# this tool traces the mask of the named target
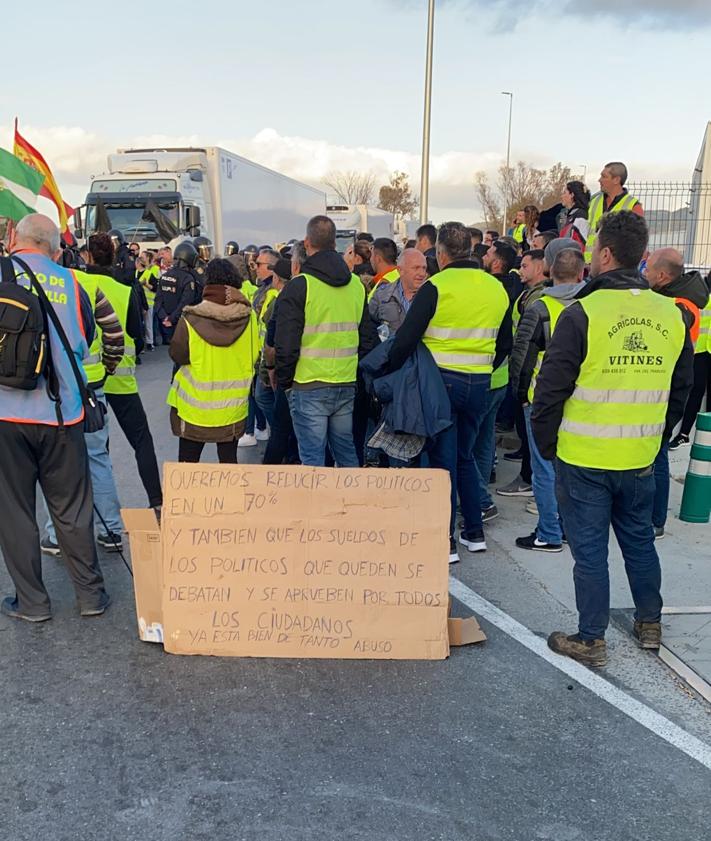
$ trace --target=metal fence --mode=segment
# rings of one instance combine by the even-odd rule
[[[626,185],[630,193],[639,199],[644,209],[644,214],[650,229],[649,251],[664,247],[673,247],[683,253],[687,269],[696,268],[705,273],[711,270],[711,183],[677,182],[637,182]]]

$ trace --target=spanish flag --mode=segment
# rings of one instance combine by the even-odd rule
[[[65,242],[71,242],[71,236],[68,229],[68,218],[74,214],[74,208],[64,202],[52,173],[47,163],[41,154],[19,134],[17,117],[15,120],[14,155],[26,164],[36,170],[44,176],[44,184],[38,194],[51,200],[57,208],[59,219],[59,227]]]

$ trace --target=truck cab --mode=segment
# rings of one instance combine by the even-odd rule
[[[93,178],[85,202],[85,223],[75,217],[76,226],[87,237],[98,230],[117,229],[123,233],[126,241],[139,243],[141,249],[156,249],[165,245],[175,246],[187,236],[203,235],[214,240],[214,233],[211,229],[211,200],[207,169],[207,157],[201,150],[184,149],[164,150],[119,150],[117,154],[109,155],[107,172]]]

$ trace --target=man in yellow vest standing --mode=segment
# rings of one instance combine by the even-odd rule
[[[550,460],[556,457],[557,498],[563,525],[574,559],[574,579],[579,620],[578,632],[570,635],[556,630],[547,641],[551,650],[592,666],[604,666],[607,659],[605,633],[609,620],[608,542],[611,525],[623,555],[635,607],[634,633],[642,648],[657,649],[661,639],[661,568],[655,547],[652,514],[655,484],[652,465],[661,446],[680,419],[693,378],[693,345],[681,312],[673,300],[654,294],[637,270],[648,243],[648,231],[644,218],[626,210],[603,217],[596,237],[589,282],[572,305],[560,315],[536,383],[531,426],[540,457]]]
[[[588,210],[588,222],[590,230],[587,240],[584,254],[586,264],[590,264],[595,243],[597,226],[604,215],[624,211],[630,211],[643,217],[643,208],[638,199],[628,193],[625,187],[628,177],[628,171],[626,165],[621,162],[609,162],[603,169],[600,175],[599,182],[601,190],[592,197]]]
[[[471,552],[486,550],[480,504],[481,477],[474,454],[474,443],[487,410],[492,372],[510,350],[511,334],[499,330],[509,311],[509,296],[500,281],[480,268],[470,258],[471,239],[469,230],[460,222],[449,222],[440,226],[437,239],[437,260],[441,270],[421,286],[395,338],[389,357],[391,369],[396,371],[414,351],[421,339],[430,352],[440,371],[450,398],[452,425],[427,444],[431,467],[448,469],[451,483],[450,564],[459,560],[455,539],[457,492],[465,524],[459,540]]]
[[[367,307],[364,287],[359,278],[351,274],[342,257],[336,250],[336,229],[332,220],[319,214],[308,222],[304,244],[307,256],[298,276],[294,277],[280,294],[275,341],[276,376],[280,387],[290,391],[289,400],[301,460],[304,465],[324,466],[327,445],[338,467],[359,467],[353,436],[353,413],[358,359],[377,345],[378,337]]]
[[[159,511],[162,506],[162,493],[159,470],[149,423],[139,394],[136,376],[136,349],[142,347],[142,321],[136,288],[119,282],[113,285],[106,284],[102,287],[119,319],[124,332],[124,355],[112,375],[107,378],[104,388],[107,400],[123,432],[134,451],[138,472],[147,495],[149,506]],[[90,274],[111,276],[111,266],[112,254],[105,239],[95,235],[90,246],[92,262],[85,270]]]
[[[531,409],[533,402],[537,376],[559,316],[583,288],[584,259],[579,249],[569,247],[558,252],[550,269],[553,286],[544,288],[542,296],[526,306],[515,336],[510,368],[512,388],[523,410],[532,469],[532,485],[538,516],[537,527],[532,534],[516,539],[516,546],[523,549],[547,552],[561,552],[563,535],[559,519],[555,490],[555,476],[554,463],[541,457],[531,432]]]

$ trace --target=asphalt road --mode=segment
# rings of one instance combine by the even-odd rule
[[[104,618],[80,619],[61,561],[46,559],[45,572],[55,611],[53,621],[37,627],[0,617],[4,679],[0,685],[2,778],[0,838],[16,841],[95,839],[169,841],[332,841],[337,838],[373,841],[487,841],[492,838],[519,841],[674,841],[711,836],[710,770],[483,620],[489,639],[485,644],[458,649],[444,662],[261,660],[171,656],[137,639],[131,580],[117,556],[100,556],[113,603]],[[485,560],[465,556],[456,576],[543,635],[557,621],[573,622],[571,613],[493,545]],[[677,687],[652,657],[612,634],[611,652],[620,661],[634,660],[637,675],[651,669],[650,686],[670,682],[658,691],[636,684],[634,695],[706,739],[709,708]],[[153,421],[159,458],[176,458],[178,444],[170,435],[164,403],[169,366],[163,350],[149,356],[139,372],[144,403]],[[129,447],[117,429],[111,444],[120,492],[125,506],[146,505]],[[10,593],[10,581],[2,568],[0,585]],[[625,681],[612,671],[608,677],[619,687]],[[259,455],[255,449],[242,451],[251,461]]]

